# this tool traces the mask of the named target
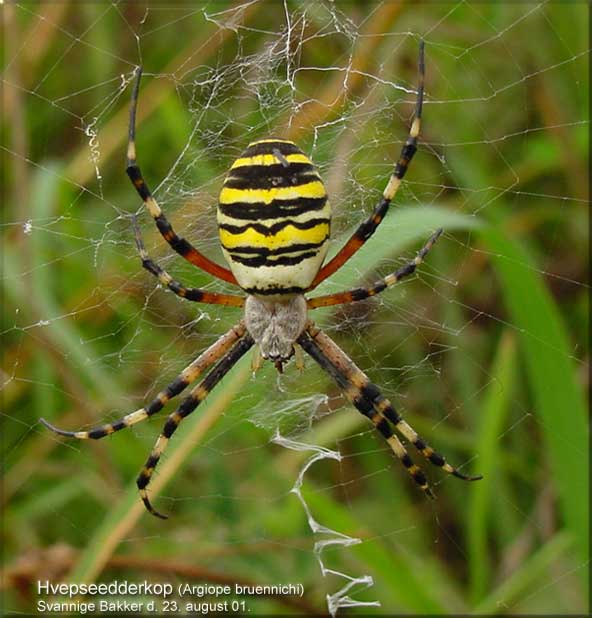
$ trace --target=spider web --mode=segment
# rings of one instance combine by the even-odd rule
[[[458,2],[403,8],[395,3],[254,2],[82,4],[79,14],[70,3],[4,5],[6,27],[4,159],[5,212],[4,423],[8,522],[17,522],[8,534],[9,610],[28,611],[35,601],[13,582],[61,577],[84,558],[94,565],[93,578],[120,559],[131,581],[142,576],[147,563],[134,564],[129,555],[157,556],[182,582],[185,576],[171,567],[198,554],[204,581],[219,572],[246,573],[257,583],[303,582],[315,611],[440,612],[524,613],[586,611],[586,592],[581,575],[588,567],[562,509],[549,457],[537,449],[550,425],[527,386],[528,365],[518,341],[530,340],[572,367],[578,389],[585,382],[587,294],[587,170],[587,41],[573,21],[585,23],[585,4],[562,9],[553,3],[495,4]],[[483,588],[479,573],[466,571],[473,557],[462,532],[472,521],[463,509],[475,489],[424,467],[441,498],[435,506],[423,501],[386,445],[310,360],[301,374],[290,363],[281,377],[268,363],[251,378],[247,358],[216,391],[204,413],[217,419],[202,437],[197,419],[181,427],[161,465],[173,467],[176,479],[152,498],[176,516],[166,524],[137,518],[119,537],[99,532],[104,513],[133,493],[126,487],[146,458],[164,420],[159,416],[98,444],[63,442],[39,429],[39,415],[70,429],[105,423],[142,406],[240,317],[237,310],[182,302],[140,269],[129,215],[137,213],[149,254],[185,284],[228,293],[232,288],[199,272],[173,253],[157,233],[123,173],[129,97],[135,66],[144,64],[138,116],[138,159],[150,187],[177,231],[222,264],[215,223],[216,198],[228,167],[251,140],[276,134],[294,140],[317,163],[334,207],[333,252],[376,205],[407,134],[415,97],[418,41],[426,41],[426,98],[420,148],[385,223],[359,255],[318,290],[328,293],[370,282],[407,262],[438,226],[446,230],[417,276],[371,301],[315,313],[314,319],[337,341],[425,437],[464,471],[479,471],[482,417],[503,396],[492,446],[509,480],[499,489],[499,523],[489,540],[499,561]],[[573,348],[560,351],[553,334],[518,320],[505,301],[498,261],[546,283],[561,310]],[[533,260],[503,244],[489,245],[479,231],[487,225],[525,245]],[[396,588],[396,568],[423,573],[431,594],[411,574],[407,590]],[[576,438],[560,431],[561,447],[586,459]],[[506,589],[503,582],[522,567],[532,575]],[[268,613],[279,607],[256,598],[249,609]],[[112,546],[110,557],[99,558],[93,544]],[[182,458],[194,430],[199,445]],[[510,376],[495,360],[511,360]],[[546,43],[533,48],[533,32]]]

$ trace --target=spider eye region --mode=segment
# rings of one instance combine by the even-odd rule
[[[238,284],[249,294],[278,296],[303,293],[310,285],[321,266],[327,251],[330,233],[331,211],[324,184],[314,164],[294,143],[276,137],[252,142],[245,151],[232,165],[220,194],[217,216],[222,251]]]
[[[294,353],[294,343],[303,332],[307,322],[307,308],[306,301],[303,295],[295,295],[282,302],[275,301],[250,295],[245,301],[245,322],[248,332],[259,346],[262,357],[275,362],[287,361]]]

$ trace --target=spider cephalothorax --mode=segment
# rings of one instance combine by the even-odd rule
[[[134,218],[137,247],[144,267],[159,279],[162,285],[181,297],[195,302],[244,307],[244,318],[206,350],[147,405],[114,422],[86,431],[66,432],[41,419],[54,433],[80,439],[98,439],[139,422],[155,414],[205,372],[210,371],[168,418],[158,439],[137,480],[142,501],[152,514],[164,517],[153,508],[148,497],[147,486],[168,442],[183,419],[192,413],[231,368],[256,344],[262,357],[273,362],[279,371],[296,350],[303,349],[333,378],[353,405],[372,422],[417,484],[431,497],[432,492],[422,471],[411,459],[398,434],[411,444],[431,463],[450,474],[466,480],[479,479],[462,474],[429,446],[398,413],[393,405],[340,348],[307,318],[307,310],[362,300],[379,293],[415,272],[442,232],[437,229],[414,259],[369,287],[309,298],[304,296],[338,269],[370,238],[385,216],[417,147],[423,100],[424,65],[422,41],[420,48],[419,72],[420,78],[414,117],[409,134],[379,203],[374,211],[330,261],[323,265],[328,245],[331,212],[323,183],[311,160],[289,140],[270,138],[253,142],[231,168],[220,195],[218,217],[221,245],[230,270],[208,259],[186,240],[178,237],[146,185],[136,160],[135,121],[141,70],[137,71],[130,113],[127,172],[162,235],[174,250],[190,262],[216,277],[239,286],[248,296],[218,293],[187,287],[175,280],[147,254]]]
[[[281,302],[251,295],[246,297],[245,308],[245,325],[250,335],[259,347],[263,359],[274,361],[281,372],[282,363],[290,359],[294,353],[294,345],[305,328],[307,320],[307,308],[306,301],[303,295],[295,295]]]

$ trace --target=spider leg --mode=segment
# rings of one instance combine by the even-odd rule
[[[383,396],[377,386],[370,382],[368,378],[327,335],[310,323],[304,334],[297,341],[336,381],[356,408],[370,419],[387,440],[396,454],[421,488],[429,495],[431,491],[423,474],[413,463],[400,441],[394,437],[387,421],[391,423],[397,431],[413,444],[422,455],[432,464],[441,468],[446,472],[464,480],[480,480],[482,476],[468,476],[463,474],[456,468],[452,466],[417,434],[395,409],[391,402]]]
[[[190,415],[242,356],[251,348],[254,342],[251,336],[247,334],[239,341],[232,348],[189,395],[183,401],[174,413],[169,415],[161,433],[156,442],[151,453],[137,479],[137,485],[143,502],[147,510],[155,516],[165,519],[168,517],[160,513],[153,508],[147,495],[147,487],[163,452],[172,436],[184,418]]]
[[[364,393],[338,365],[330,352],[322,349],[309,331],[304,333],[298,340],[300,346],[335,380],[351,403],[355,406],[358,411],[371,420],[377,430],[384,437],[395,454],[416,483],[430,499],[435,497],[422,470],[412,460],[407,451],[381,412],[375,410],[371,401]]]
[[[307,301],[307,305],[309,309],[347,303],[362,300],[375,295],[394,285],[406,277],[412,275],[423,261],[443,231],[440,227],[433,235],[418,253],[415,258],[394,272],[381,279],[370,286],[313,298]]]
[[[132,218],[134,229],[137,248],[142,261],[142,266],[152,274],[157,277],[161,284],[166,287],[178,296],[191,301],[212,304],[218,304],[239,307],[244,306],[245,298],[240,296],[223,294],[211,292],[196,288],[188,288],[178,281],[174,279],[160,266],[149,257],[144,246],[137,220],[134,215]]]
[[[414,116],[407,140],[402,148],[398,161],[383,193],[383,197],[371,216],[361,224],[352,236],[336,255],[320,269],[308,290],[312,290],[341,267],[348,259],[358,251],[361,247],[373,234],[384,218],[389,208],[391,202],[395,197],[404,176],[417,149],[417,143],[420,130],[424,91],[425,74],[424,51],[424,43],[422,39],[419,46],[419,81]]]
[[[236,279],[229,269],[223,267],[209,259],[198,251],[185,239],[177,235],[168,221],[147,185],[137,162],[136,155],[135,133],[136,113],[142,69],[138,67],[136,73],[136,79],[132,93],[129,124],[126,172],[155,222],[158,229],[165,240],[177,253],[196,266],[216,277],[231,283],[237,284]]]
[[[238,341],[244,336],[246,329],[243,320],[221,337],[180,373],[175,380],[168,385],[164,390],[160,391],[150,404],[126,415],[117,421],[97,427],[87,431],[67,431],[57,428],[41,417],[40,422],[56,434],[72,438],[83,439],[99,439],[142,421],[160,411],[170,399],[181,393],[185,388],[196,380],[202,373],[216,362]]]

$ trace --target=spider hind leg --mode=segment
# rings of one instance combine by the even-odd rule
[[[166,388],[159,392],[153,400],[146,406],[126,415],[114,422],[102,425],[89,430],[69,431],[63,430],[53,425],[44,419],[40,418],[42,424],[56,434],[81,440],[92,439],[97,440],[140,422],[162,410],[167,403],[192,383],[208,368],[229,351],[234,344],[243,337],[246,332],[246,328],[242,320],[223,335],[182,371]]]
[[[372,421],[378,431],[382,434],[414,480],[427,495],[433,497],[423,472],[414,464],[402,443],[393,431],[391,426],[413,445],[433,465],[458,478],[469,481],[480,480],[482,476],[467,476],[448,463],[443,456],[426,443],[398,413],[390,401],[383,396],[377,386],[370,382],[368,378],[330,338],[310,322],[306,331],[297,341],[307,353],[324,369],[332,376],[355,407]]]
[[[385,417],[403,437],[407,440],[433,465],[441,468],[446,472],[463,480],[471,481],[483,479],[481,475],[473,476],[465,475],[446,461],[445,457],[428,445],[402,417],[394,408],[391,402],[383,396],[375,385],[368,381],[364,389],[366,392],[371,391],[375,394],[372,400],[373,404],[377,411]]]
[[[434,499],[435,495],[431,489],[425,475],[419,466],[413,462],[405,447],[390,426],[386,418],[379,412],[375,410],[371,401],[365,397],[362,391],[351,383],[345,390],[346,395],[357,409],[371,420],[377,430],[386,440],[396,456],[401,462],[414,481],[419,487],[429,498]],[[339,385],[344,385],[348,382],[345,374],[340,374],[338,381]],[[334,376],[337,378],[337,371]]]
[[[195,387],[174,412],[170,414],[166,421],[161,433],[158,438],[136,481],[142,501],[149,512],[160,518],[164,519],[168,517],[155,510],[152,506],[148,497],[147,488],[162,455],[169,441],[182,421],[191,414],[246,352],[253,346],[254,342],[249,333],[245,335],[237,341],[226,355],[221,358],[217,364],[199,384]]]

